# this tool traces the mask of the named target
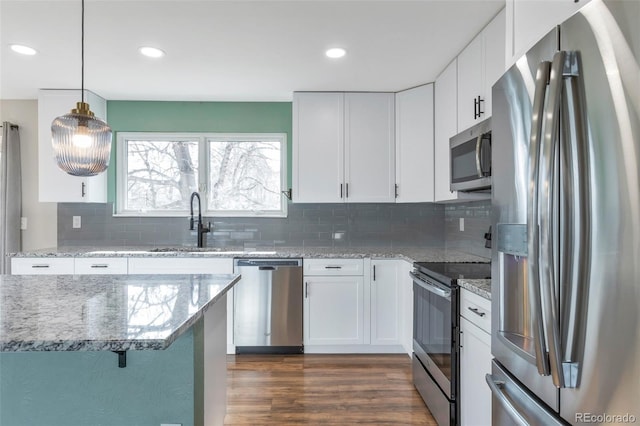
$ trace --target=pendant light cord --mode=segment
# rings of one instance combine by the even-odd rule
[[[81,99],[84,104],[84,33],[85,13],[84,8],[85,2],[82,0],[82,6],[81,11],[82,9],[81,28]]]

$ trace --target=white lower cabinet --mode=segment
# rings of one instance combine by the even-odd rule
[[[11,259],[11,271],[12,275],[41,275],[64,274],[74,274],[74,257],[54,258],[14,258]]]
[[[305,289],[304,300],[304,346],[321,345],[356,345],[365,343],[364,336],[364,281],[362,276],[307,276],[304,282]]]
[[[128,274],[128,258],[104,258],[88,257],[84,258],[78,257],[74,259],[74,273],[77,274],[94,275],[117,274]]]
[[[400,310],[401,297],[400,286],[401,282],[400,280],[401,266],[402,261],[392,260],[372,260],[371,265],[372,269],[371,274],[371,308],[370,312],[371,318],[371,345],[401,345]]]
[[[491,373],[491,338],[487,325],[487,319],[490,325],[490,302],[462,288],[461,293],[460,343],[461,349],[460,366],[461,370],[460,379],[460,406],[461,426],[485,426],[491,424],[491,393],[484,376]]]
[[[405,353],[404,341],[407,337],[405,316],[403,306],[406,299],[401,286],[407,283],[402,280],[405,270],[405,261],[388,259],[381,260],[359,259],[304,259],[304,337],[305,353]]]

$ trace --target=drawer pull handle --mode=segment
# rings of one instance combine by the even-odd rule
[[[34,268],[48,268],[51,266],[48,264],[35,264],[30,267]]]
[[[92,263],[91,268],[108,268],[108,265],[106,264],[93,264]]]
[[[340,269],[343,267],[339,266],[325,266],[325,269]]]
[[[476,308],[468,307],[468,311],[469,310],[477,315],[481,316],[479,317],[483,317],[487,314],[485,312],[481,312]]]

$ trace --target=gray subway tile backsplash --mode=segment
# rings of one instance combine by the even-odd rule
[[[245,248],[272,249],[279,247],[378,247],[382,248],[405,247],[447,247],[490,258],[490,251],[484,248],[483,234],[487,231],[490,221],[490,202],[474,202],[472,203],[443,205],[431,203],[393,204],[288,204],[288,218],[227,218],[207,217],[203,219],[212,222],[213,232],[208,235],[208,246]],[[157,218],[124,217],[112,216],[113,204],[59,203],[58,208],[58,246],[126,247],[131,246],[181,246],[195,245],[195,235],[190,231],[187,217]],[[83,228],[72,229],[72,216],[82,216]],[[465,216],[465,232],[458,231],[458,219]]]

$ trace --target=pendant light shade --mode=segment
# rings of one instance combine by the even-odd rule
[[[78,176],[94,176],[106,170],[109,164],[111,150],[112,132],[108,124],[96,117],[89,109],[89,104],[82,102],[78,102],[77,107],[68,114],[58,117],[54,120],[51,127],[52,133],[52,143],[55,156],[59,168],[71,175]]]
[[[109,164],[111,151],[112,131],[108,124],[95,116],[90,110],[89,105],[84,102],[84,0],[82,0],[82,25],[81,29],[82,51],[82,65],[81,102],[77,102],[77,107],[67,114],[56,118],[51,124],[52,138],[52,144],[56,161],[60,169],[73,176],[94,176],[106,170]]]

